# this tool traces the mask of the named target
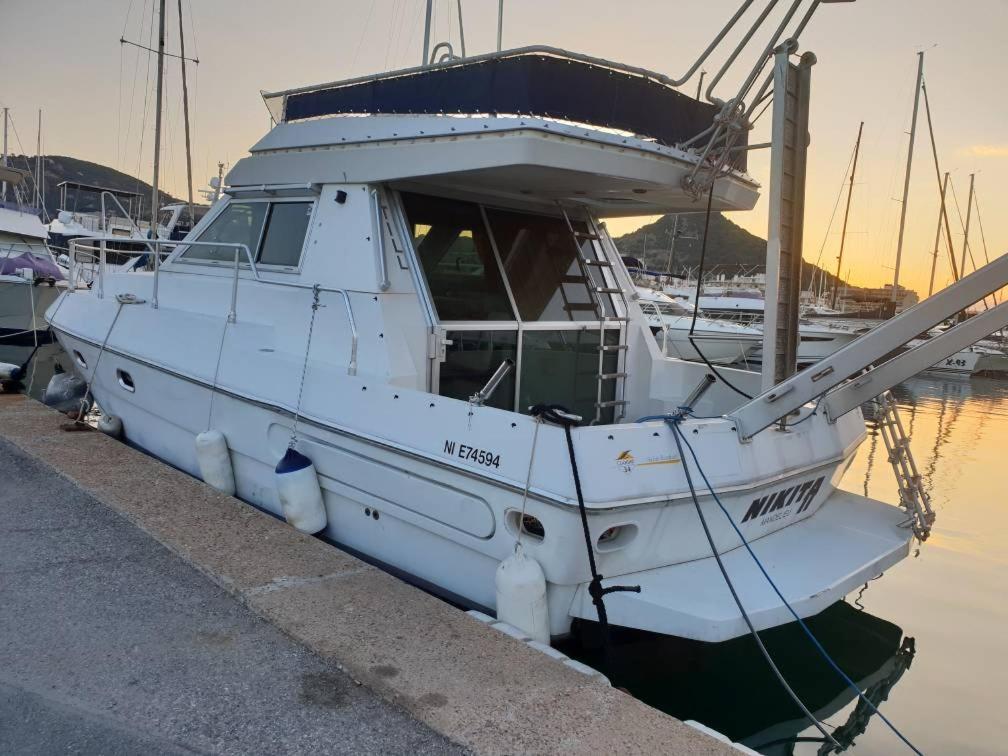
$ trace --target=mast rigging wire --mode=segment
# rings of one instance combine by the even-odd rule
[[[697,344],[693,336],[700,304],[700,299],[702,287],[702,279],[707,247],[709,226],[711,214],[714,181],[712,181],[709,188],[705,216],[704,231],[699,264],[697,272],[697,284],[691,324],[687,338],[694,349],[714,375],[733,391],[751,401],[753,397],[737,387],[724,377],[709,360]]]

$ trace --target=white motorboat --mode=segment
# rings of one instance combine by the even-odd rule
[[[105,273],[91,290],[63,295],[46,316],[103,410],[121,419],[127,440],[184,471],[227,483],[247,502],[298,523],[279,476],[312,468],[276,464],[296,452],[313,463],[311,502],[325,537],[459,602],[494,611],[496,570],[520,543],[544,573],[549,635],[564,636],[575,621],[596,620],[592,586],[634,585],[641,589],[605,597],[610,623],[713,642],[749,632],[710,551],[713,542],[757,630],[793,620],[741,547],[741,533],[768,566],[787,603],[804,617],[818,612],[908,555],[912,536],[904,510],[835,487],[866,433],[858,408],[831,418],[806,404],[801,422],[744,436],[730,417],[743,400],[722,379],[758,395],[759,375],[724,367],[716,381],[705,366],[663,354],[601,217],[679,212],[697,207],[689,179],[701,163],[700,153],[676,147],[708,128],[720,110],[675,91],[657,74],[549,48],[527,48],[265,96],[278,124],[229,172],[224,197],[155,272]],[[724,168],[701,193],[715,210],[750,210],[757,200],[757,183],[740,169]],[[585,421],[570,431],[527,414],[536,404],[562,404]],[[212,474],[195,440],[210,428],[225,447]],[[731,523],[705,489],[694,500],[684,468],[704,471]],[[697,456],[685,460],[676,448],[679,430]],[[687,403],[673,427],[659,418]],[[712,526],[705,541],[697,506]]]
[[[64,274],[69,271],[69,245],[73,240],[87,241],[106,237],[105,248],[106,267],[126,272],[145,266],[152,251],[151,222],[143,220],[143,196],[137,193],[63,180],[60,184],[60,210],[48,229],[50,246],[60,253],[57,261]],[[177,240],[182,238],[193,228],[187,203],[173,203],[160,208],[157,229],[158,239]],[[75,273],[80,283],[89,284],[96,278],[99,261],[99,243],[77,245],[79,256]],[[204,206],[193,206],[195,220],[201,219],[208,209]]]
[[[700,311],[709,317],[729,320],[762,331],[765,301],[760,291],[746,289],[722,289],[714,291],[702,290],[699,300]],[[868,331],[867,327],[833,323],[811,321],[803,318],[799,323],[798,364],[803,367],[813,364],[834,353]],[[696,296],[695,287],[665,287],[666,294],[692,306]],[[750,353],[746,360],[758,364],[762,361],[762,344]]]
[[[753,352],[761,346],[762,333],[760,329],[723,319],[713,319],[698,315],[694,323],[692,307],[688,307],[668,295],[641,285],[637,285],[638,302],[654,333],[659,344],[668,356],[694,361],[701,361],[705,359],[714,364],[729,364],[748,361]]]
[[[20,366],[26,362],[40,344],[52,342],[48,327],[44,319],[44,312],[55,300],[60,289],[65,283],[46,244],[46,227],[39,218],[40,211],[27,205],[21,200],[23,183],[28,174],[20,170],[0,165],[0,178],[9,188],[13,201],[0,202],[0,362]]]

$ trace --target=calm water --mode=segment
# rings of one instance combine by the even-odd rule
[[[1008,469],[1008,382],[986,379],[961,380],[918,377],[895,389],[914,454],[938,515],[932,536],[915,554],[857,593],[808,622],[811,628],[842,667],[920,750],[929,753],[1006,753],[1002,743],[1001,700],[1008,687],[1008,664],[1004,648],[1008,619],[1004,581],[1008,575],[1008,502],[1005,492]],[[683,719],[695,719],[768,755],[826,753],[817,730],[807,725],[772,676],[749,637],[720,644],[705,644],[625,631],[615,636],[610,669],[615,682],[650,704]],[[794,625],[762,633],[767,647],[796,691],[841,742],[864,754],[888,754],[908,751],[878,718],[867,715]],[[881,438],[868,437],[842,482],[844,488],[893,503],[899,497]],[[40,398],[60,353],[55,345],[41,349],[27,382],[30,393]],[[600,663],[591,652],[564,650],[590,663]]]
[[[1008,614],[1004,582],[1008,574],[1008,509],[1004,487],[1008,472],[1008,381],[917,377],[894,390],[912,441],[912,449],[938,515],[931,537],[916,553],[867,586],[808,623],[836,661],[918,748],[927,753],[1003,753],[1002,700],[1008,685],[1008,662],[1004,653]],[[782,691],[749,637],[721,644],[704,644],[625,632],[615,638],[611,661],[616,683],[648,703],[681,718],[698,720],[765,754],[831,753]],[[840,742],[865,755],[910,752],[882,722],[856,706],[853,695],[818,656],[794,624],[761,634],[768,648],[795,690]],[[843,480],[843,488],[893,503],[899,496],[881,438],[868,437]],[[586,662],[598,661],[589,654],[580,654]]]

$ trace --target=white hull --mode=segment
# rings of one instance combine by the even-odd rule
[[[466,403],[437,397],[434,409],[429,395],[382,385],[322,368],[305,390],[310,397],[324,384],[334,421],[308,415],[299,429],[299,449],[312,459],[318,471],[329,522],[324,535],[372,559],[391,566],[452,597],[489,610],[495,606],[494,572],[513,547],[533,421],[523,416],[516,444],[500,440],[515,415],[482,407],[473,421]],[[613,583],[652,581],[652,588],[639,596],[623,593],[610,606],[611,622],[709,641],[724,640],[747,632],[738,615],[703,603],[686,611],[677,595],[661,591],[655,582],[673,584],[689,574],[660,576],[677,565],[689,571],[711,560],[667,430],[661,423],[621,426],[621,445],[633,446],[636,460],[617,461],[618,449],[588,428],[575,431],[575,442],[585,459],[604,457],[608,462],[582,470],[593,535],[615,525],[632,525],[636,539],[624,547],[598,552],[599,571]],[[92,389],[99,406],[122,419],[127,439],[169,463],[198,477],[194,438],[210,424],[228,439],[239,497],[275,515],[281,512],[274,485],[274,467],[286,448],[293,426],[291,410],[229,388],[214,397],[205,381],[156,367],[152,359],[129,357],[117,348],[114,333],[99,362],[102,318],[93,317],[93,338],[83,339],[58,326],[57,334],[66,351],[98,371]],[[722,501],[753,542],[815,519],[864,434],[860,416],[853,412],[834,426],[816,422],[803,423],[785,437],[765,434],[727,459],[719,439],[733,436],[723,421],[698,423],[697,451],[721,491]],[[543,427],[538,455],[527,512],[542,521],[548,535],[543,542],[525,535],[526,550],[541,562],[547,577],[552,635],[565,635],[575,617],[595,618],[586,590],[589,576],[560,429]],[[897,529],[892,545],[874,557],[836,568],[842,573],[823,591],[818,575],[797,586],[789,598],[802,615],[814,614],[907,553],[908,532]],[[501,473],[458,461],[458,447],[466,443],[477,449],[503,445]],[[737,549],[739,542],[710,497],[702,497],[703,505],[721,551]],[[163,308],[126,307],[122,316],[142,316],[118,325],[127,333],[152,314],[171,315]],[[754,503],[791,490],[793,499],[776,511],[752,514]],[[779,604],[755,613],[756,626],[763,629],[786,621]],[[62,307],[60,320],[72,321],[76,304],[96,302],[93,294],[75,294]],[[900,510],[879,504],[877,527],[889,527]],[[749,596],[754,606],[766,601],[766,587],[747,580]],[[399,415],[431,414],[431,423],[411,422],[408,433]],[[786,440],[791,464],[780,467],[778,441]],[[547,481],[548,471],[559,471],[562,493]],[[126,391],[119,370],[128,373],[135,390]],[[222,373],[222,385],[241,380]],[[400,432],[397,442],[388,436],[393,427]],[[445,453],[453,440],[455,453]]]

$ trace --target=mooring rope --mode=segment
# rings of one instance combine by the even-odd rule
[[[540,404],[531,408],[531,414],[563,427],[565,432],[568,451],[583,532],[590,571],[592,577],[588,590],[596,610],[602,633],[603,654],[608,657],[609,639],[608,618],[604,602],[604,596],[616,592],[631,592],[640,593],[640,586],[613,586],[603,587],[601,582],[605,577],[598,573],[580,478],[573,443],[571,428],[577,425],[581,418],[571,413],[565,408],[559,405],[548,405]]]
[[[682,448],[683,443],[689,451],[694,465],[711,495],[774,592],[796,621],[822,657],[867,706],[885,723],[894,734],[915,753],[920,756],[922,752],[868,699],[857,685],[837,664],[783,595],[714,490],[701,465],[695,451],[680,427],[685,415],[684,411],[664,417],[665,422],[671,427],[694,504],[721,572],[753,636],[778,679],[792,698],[802,709],[820,732],[839,748],[837,741],[825,731],[816,718],[808,711],[789,687],[770,657],[753,627],[737,595],[723,564],[707,525],[693,484]]]

